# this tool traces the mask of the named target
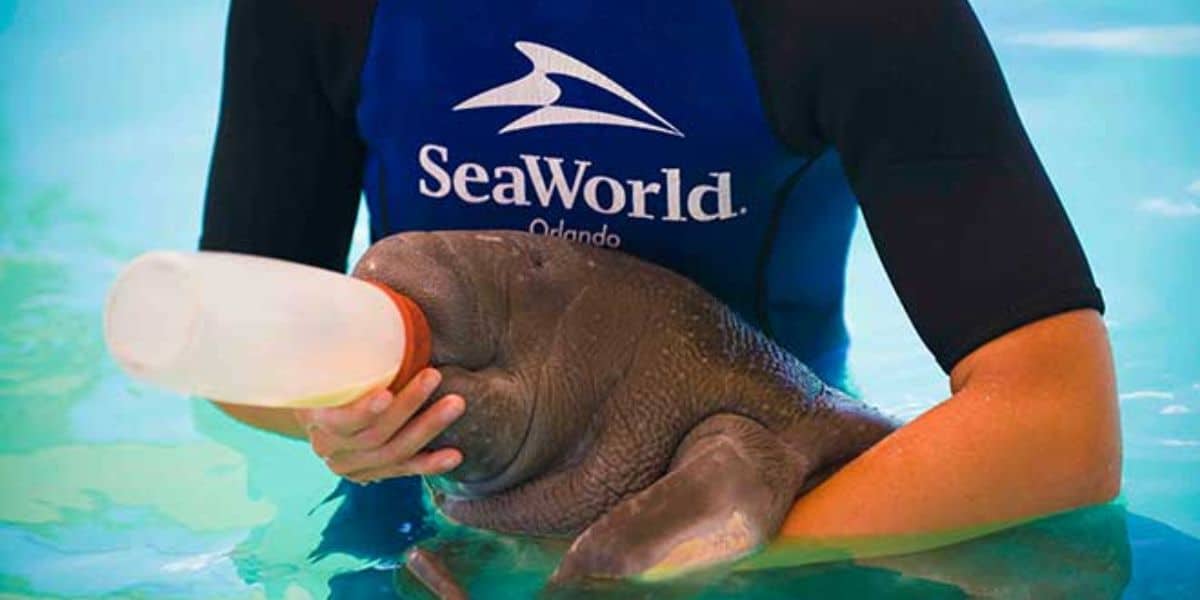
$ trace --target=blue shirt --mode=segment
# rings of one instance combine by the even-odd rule
[[[842,315],[844,264],[856,206],[835,151],[806,156],[784,145],[768,122],[733,7],[725,0],[667,3],[621,0],[599,3],[496,2],[479,1],[451,3],[382,2],[376,10],[356,118],[367,148],[365,187],[375,239],[396,231],[452,229],[517,229],[621,250],[665,266],[696,281],[760,328],[771,327],[777,341],[828,378],[842,365],[846,339]]]

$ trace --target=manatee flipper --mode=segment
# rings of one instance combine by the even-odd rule
[[[576,538],[551,580],[560,584],[579,580],[641,577],[656,578],[736,560],[765,544],[776,533],[807,475],[813,470],[815,462],[788,446],[776,435],[751,419],[727,413],[709,417],[691,430],[678,449],[667,474],[648,487],[620,502]]]
[[[468,596],[443,563],[435,554],[414,546],[405,556],[405,568],[413,577],[423,585],[439,600],[466,600]]]

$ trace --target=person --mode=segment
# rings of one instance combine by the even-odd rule
[[[208,185],[200,248],[271,256],[343,271],[361,194],[365,192],[373,241],[402,230],[515,229],[613,248],[668,267],[694,280],[833,384],[844,385],[848,337],[843,315],[845,261],[859,208],[886,270],[920,338],[949,377],[950,395],[798,499],[783,528],[790,536],[843,537],[938,531],[1012,521],[1109,500],[1119,491],[1121,453],[1114,377],[1101,297],[1074,231],[1017,115],[999,66],[977,19],[965,0],[922,0],[900,4],[871,0],[698,0],[691,2],[536,0],[436,2],[284,0],[234,0],[230,9],[220,119]],[[422,450],[471,405],[470,397],[434,397],[440,375],[431,367],[395,394],[382,389],[342,408],[292,411],[223,406],[229,414],[249,424],[307,441],[336,474],[360,483],[446,472],[463,459],[456,449]]]

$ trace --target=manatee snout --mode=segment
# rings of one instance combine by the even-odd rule
[[[476,488],[489,489],[488,482],[494,480],[516,456],[527,433],[533,411],[533,396],[522,392],[520,382],[504,364],[508,351],[505,333],[509,320],[507,278],[510,267],[500,264],[505,253],[497,254],[494,244],[459,236],[451,240],[437,234],[408,233],[383,239],[370,247],[353,270],[356,277],[382,283],[413,300],[423,310],[432,331],[432,365],[440,370],[444,380],[429,401],[455,393],[467,400],[465,415],[428,446],[432,449],[451,446],[461,450],[465,461],[451,473],[430,481],[451,494],[473,495]]]
[[[454,244],[435,234],[409,233],[386,238],[372,245],[356,265],[353,276],[383,283],[417,303],[425,314],[433,334],[433,363],[438,364],[452,364],[470,369],[479,369],[491,364],[499,349],[502,324],[506,321],[504,291],[497,286],[499,280],[479,276],[481,251]]]

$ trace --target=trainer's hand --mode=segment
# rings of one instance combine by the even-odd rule
[[[296,417],[306,428],[311,446],[333,472],[358,483],[366,483],[389,478],[413,475],[435,475],[451,470],[462,462],[462,453],[451,447],[423,453],[421,449],[463,414],[466,401],[460,396],[452,394],[443,397],[414,419],[413,416],[439,385],[442,376],[434,369],[424,369],[394,396],[386,389],[370,393],[349,404],[340,407],[297,411]]]

